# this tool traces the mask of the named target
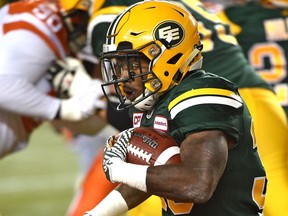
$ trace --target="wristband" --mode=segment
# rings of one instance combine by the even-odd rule
[[[111,169],[112,170],[111,174],[111,178],[114,182],[118,182],[123,183],[140,190],[146,192],[147,192],[146,180],[147,170],[149,166],[145,165],[141,165],[129,163],[127,163],[123,161],[118,159],[114,160],[112,159],[113,161]]]
[[[93,216],[117,216],[123,214],[128,211],[128,207],[126,202],[119,191],[115,190],[113,190],[93,209],[86,213],[86,215]]]

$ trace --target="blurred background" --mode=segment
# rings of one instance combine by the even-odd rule
[[[64,216],[67,209],[71,201],[76,183],[78,169],[79,171],[76,155],[71,148],[64,143],[64,138],[55,131],[50,125],[45,123],[41,126],[33,133],[31,141],[27,148],[23,151],[13,154],[2,159],[0,163],[0,216]]]

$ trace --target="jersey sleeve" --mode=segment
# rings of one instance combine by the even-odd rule
[[[1,108],[7,110],[23,115],[31,116],[46,119],[53,119],[58,111],[60,104],[60,100],[47,95],[47,92],[41,91],[36,87],[39,81],[45,78],[46,72],[52,60],[56,58],[53,52],[45,42],[31,32],[24,30],[17,30],[4,35],[2,38],[0,45],[1,46],[0,53],[0,103]]]
[[[9,4],[1,9],[0,30],[0,89],[1,93],[0,98],[0,108],[22,115],[44,119],[52,119],[55,117],[60,105],[60,100],[48,95],[49,88],[43,88],[42,81],[46,79],[47,71],[53,61],[57,59],[64,59],[68,51],[67,42],[67,32],[59,13],[53,5],[43,0],[37,1],[20,1],[13,4]]]
[[[238,140],[239,132],[237,129],[239,124],[241,124],[241,118],[243,111],[243,102],[236,89],[238,89],[233,84],[218,78],[211,78],[207,85],[202,85],[202,87],[185,90],[179,93],[175,92],[176,97],[168,103],[168,109],[172,120],[171,123],[171,129],[175,128],[178,130],[174,130],[174,136],[181,138],[187,136],[188,134],[205,130],[221,130],[235,139]],[[190,116],[192,112],[194,116]]]
[[[63,60],[68,52],[68,34],[62,19],[60,16],[60,12],[51,4],[49,2],[42,0],[37,1],[19,1],[13,4],[6,5],[1,12],[4,16],[0,19],[1,29],[3,35],[8,34],[11,32],[19,30],[25,30],[30,32],[36,35],[40,38],[47,44],[57,57]]]

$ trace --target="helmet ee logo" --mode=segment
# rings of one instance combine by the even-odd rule
[[[184,38],[184,30],[181,25],[175,22],[170,21],[168,22],[161,23],[155,27],[154,35],[155,39],[159,40],[160,39],[164,39],[171,44],[172,48],[173,46],[177,46]]]

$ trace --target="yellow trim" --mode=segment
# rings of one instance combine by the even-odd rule
[[[222,22],[229,25],[232,33],[234,35],[239,35],[237,34],[241,33],[242,29],[240,26],[234,23],[226,16],[225,12],[221,11],[221,12],[217,14],[219,18],[220,18]]]
[[[82,0],[60,0],[60,3],[62,7],[66,12],[70,12],[73,9],[78,9],[86,11],[89,11],[89,9],[92,5],[90,4],[92,3],[90,0],[90,2]]]
[[[0,7],[1,7],[6,4],[6,1],[4,0],[0,0]]]
[[[95,0],[93,1],[93,5],[92,14],[93,14],[97,11],[104,5],[105,1],[106,0]]]
[[[232,91],[223,89],[213,88],[202,88],[200,89],[193,89],[184,93],[176,98],[172,101],[170,103],[168,106],[168,109],[169,111],[176,105],[180,102],[188,98],[201,95],[216,95],[230,97],[239,101],[242,102],[241,98]]]
[[[127,8],[126,6],[110,6],[108,7],[107,7],[94,11],[91,18],[93,18],[99,15],[110,14],[116,14],[116,15],[120,14],[123,10]]]

